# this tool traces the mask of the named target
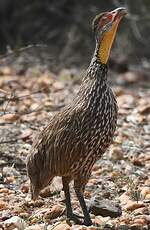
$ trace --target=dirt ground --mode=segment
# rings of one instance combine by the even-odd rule
[[[109,78],[117,98],[119,109],[118,125],[113,144],[100,160],[94,165],[92,176],[86,187],[85,194],[86,201],[89,206],[92,202],[93,198],[98,199],[98,208],[91,213],[93,223],[92,227],[79,226],[66,219],[65,213],[64,194],[62,190],[61,179],[56,177],[51,187],[44,190],[38,200],[34,202],[30,199],[29,186],[29,181],[26,175],[26,169],[25,165],[26,157],[30,150],[34,136],[46,125],[51,117],[65,105],[69,103],[78,90],[81,80],[82,71],[71,69],[63,69],[56,75],[47,70],[40,71],[37,66],[22,73],[16,73],[14,69],[7,66],[0,68],[0,229],[27,229],[53,229],[57,230],[62,229],[122,229],[150,229],[150,99],[150,93],[148,82],[149,74],[143,71],[130,71],[120,74],[109,72]],[[112,203],[114,216],[110,214],[109,205],[105,208],[105,217],[99,206],[103,200]],[[72,202],[74,209],[78,214],[82,214],[77,199],[71,186]],[[121,210],[121,215],[116,211],[114,203],[118,205]]]

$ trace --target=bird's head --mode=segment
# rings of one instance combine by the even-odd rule
[[[97,15],[93,21],[92,27],[94,32],[98,48],[97,51],[97,53],[99,60],[102,64],[106,64],[108,60],[111,48],[117,31],[118,26],[123,16],[127,14],[126,9],[122,7],[121,7],[109,12],[104,12],[98,15]]]

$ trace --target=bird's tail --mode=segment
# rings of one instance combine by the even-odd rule
[[[32,184],[30,185],[31,199],[33,199],[35,201],[38,197],[40,191],[41,190],[37,188]]]

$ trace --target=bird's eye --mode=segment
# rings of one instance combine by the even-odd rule
[[[104,16],[106,17],[102,17],[100,21],[100,27],[102,27],[110,21],[108,17]]]

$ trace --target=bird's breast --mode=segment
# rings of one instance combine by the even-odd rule
[[[88,151],[99,152],[104,152],[108,146],[109,146],[112,141],[116,127],[117,119],[117,104],[114,96],[111,90],[107,90],[103,95],[99,95],[95,96],[88,101],[87,106],[84,111],[83,117],[82,115],[81,118],[81,123],[80,127],[81,131],[81,139],[82,141],[85,145]]]

